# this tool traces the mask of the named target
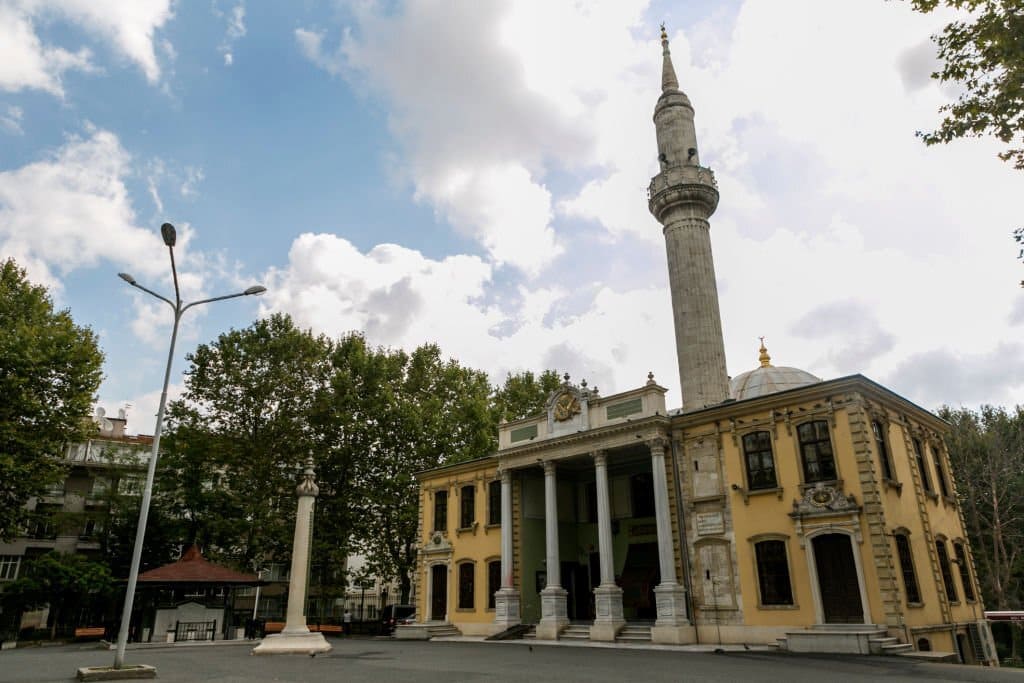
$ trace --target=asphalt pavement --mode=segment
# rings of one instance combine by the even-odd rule
[[[357,681],[368,683],[438,681],[579,681],[583,682],[656,681],[718,682],[723,681],[784,681],[788,683],[856,682],[949,681],[1014,681],[1024,683],[1024,670],[988,669],[958,665],[924,663],[897,657],[812,656],[760,651],[697,652],[684,650],[565,646],[523,642],[448,642],[398,641],[386,639],[332,638],[333,652],[315,657],[290,655],[256,657],[249,654],[252,644],[213,644],[128,650],[126,662],[156,665],[160,681],[262,682]],[[0,682],[27,683],[73,680],[77,667],[110,665],[114,653],[94,645],[65,646],[0,651]]]

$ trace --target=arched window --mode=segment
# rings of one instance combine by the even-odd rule
[[[906,600],[907,604],[921,604],[921,596],[908,535],[904,533],[896,532],[894,536],[900,568],[903,579]]]
[[[488,573],[488,609],[495,609],[495,594],[501,587],[501,560],[494,560],[487,563]]]
[[[475,577],[475,568],[473,562],[464,562],[458,566],[458,609],[474,609]]]
[[[958,602],[958,596],[954,582],[947,550],[946,539],[939,538],[935,540],[935,545],[946,595],[950,602]]]
[[[975,594],[970,569],[969,562],[967,558],[966,551],[963,543],[955,540],[953,544],[955,556],[955,560],[958,566],[960,576],[964,594],[966,600],[971,601],[975,601]]]
[[[803,423],[798,427],[798,431],[801,459],[805,483],[836,480],[837,476],[832,446],[829,433],[828,423],[822,420]]]
[[[433,531],[447,532],[448,491],[444,490],[439,490],[434,493],[434,518]]]
[[[879,460],[883,478],[887,480],[895,480],[892,463],[887,441],[885,427],[879,420],[872,420],[871,425]]]
[[[760,593],[760,601],[762,606],[781,605],[793,605],[793,597],[785,541],[772,539],[755,543],[755,552]]]
[[[759,431],[748,434],[743,437],[743,447],[747,478],[747,486],[748,490],[772,489],[777,487],[777,481],[771,442],[771,434],[767,431]]]

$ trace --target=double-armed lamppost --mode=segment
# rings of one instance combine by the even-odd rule
[[[191,307],[216,301],[246,296],[262,294],[267,289],[262,286],[251,286],[242,292],[200,300],[185,304],[181,300],[173,250],[176,240],[175,226],[165,222],[161,227],[162,238],[169,251],[175,294],[173,301],[141,285],[129,273],[119,273],[119,277],[131,285],[167,303],[175,311],[170,346],[153,437],[152,447],[141,504],[137,529],[114,663],[114,669],[121,669],[123,664],[141,559],[161,435],[169,381],[179,323],[184,313]]]

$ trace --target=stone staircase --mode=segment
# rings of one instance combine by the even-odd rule
[[[617,635],[615,641],[619,643],[651,643],[651,626],[647,624],[627,623]]]
[[[455,636],[460,636],[463,634],[455,627],[449,623],[439,623],[437,624],[427,624],[426,627],[430,639]]]
[[[590,624],[583,624],[571,623],[568,627],[559,634],[559,640],[572,641],[589,641],[590,637]]]
[[[778,639],[778,649],[796,653],[820,653],[893,655],[913,652],[913,645],[899,642],[897,638],[889,636],[886,627],[874,624],[819,624],[807,629],[787,632],[786,637]]]

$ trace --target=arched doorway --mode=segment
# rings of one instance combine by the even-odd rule
[[[445,621],[447,616],[447,601],[448,569],[446,565],[442,564],[436,564],[431,567],[431,593],[430,620],[435,621]]]
[[[864,611],[856,562],[850,536],[837,533],[817,535],[812,540],[822,613],[824,623],[865,623]]]

